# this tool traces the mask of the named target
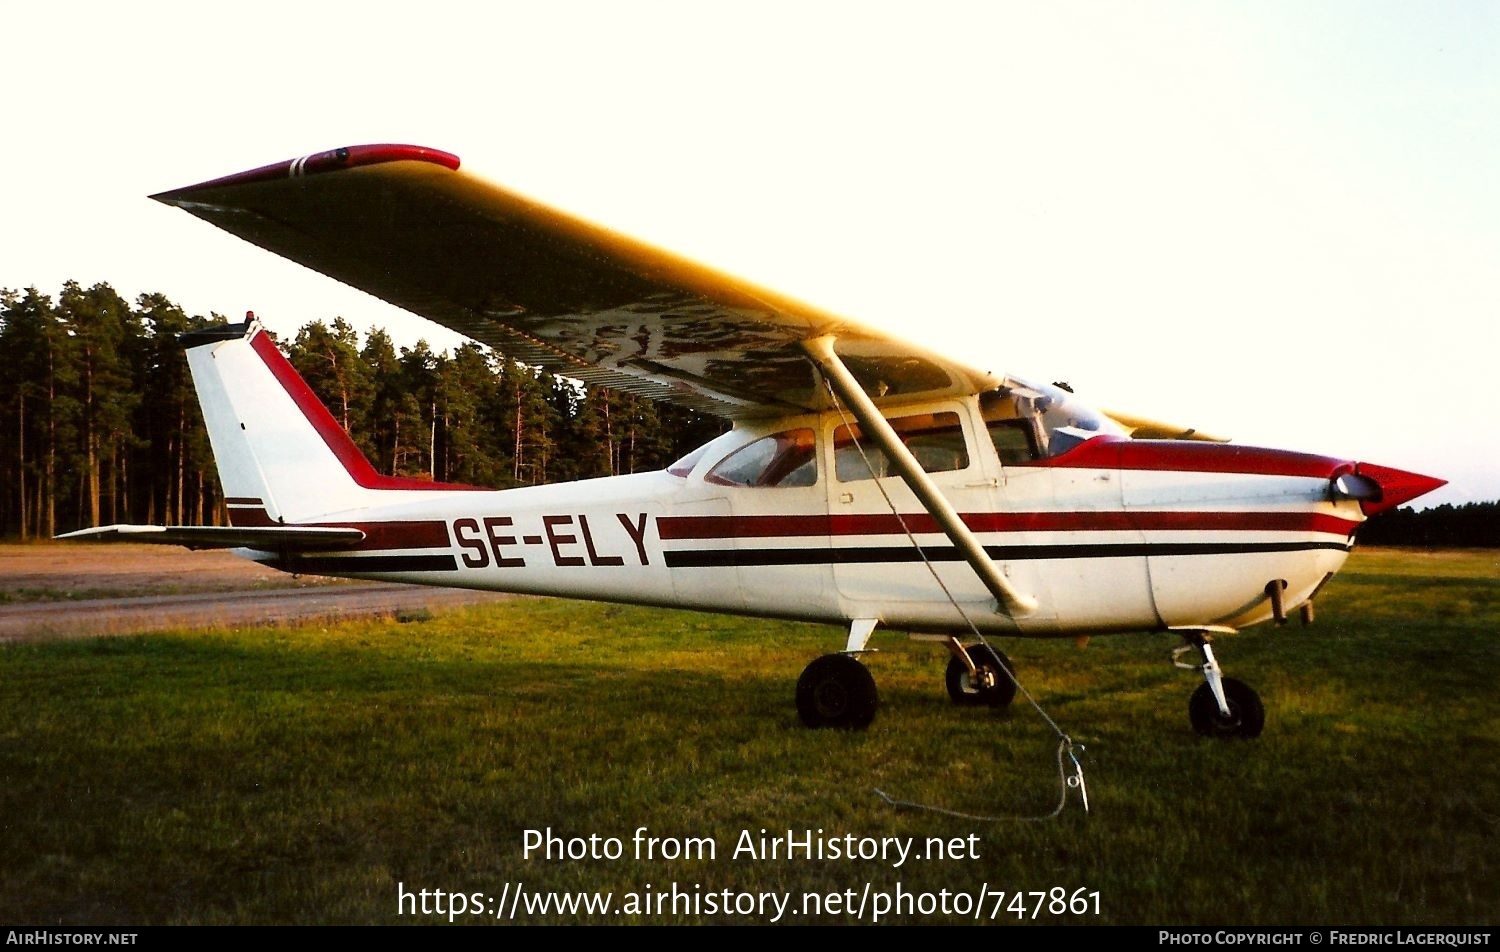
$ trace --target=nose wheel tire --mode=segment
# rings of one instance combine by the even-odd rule
[[[1263,729],[1265,717],[1263,705],[1256,692],[1243,682],[1232,678],[1222,678],[1222,686],[1230,712],[1227,717],[1221,712],[1210,686],[1206,683],[1199,686],[1189,700],[1189,716],[1193,727],[1200,735],[1216,738],[1236,738],[1251,739],[1259,736]]]
[[[800,718],[805,725],[812,728],[863,729],[873,721],[878,705],[878,694],[873,676],[859,660],[847,654],[829,654],[816,659],[805,668],[797,684],[796,703]]]
[[[1016,693],[1016,683],[1006,674],[1006,670],[1015,671],[1009,657],[986,644],[977,644],[967,647],[966,651],[973,662],[978,676],[972,675],[959,658],[950,658],[945,679],[950,698],[955,705],[1005,707],[1012,702]]]

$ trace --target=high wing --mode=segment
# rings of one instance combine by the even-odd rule
[[[155,195],[240,237],[491,346],[510,357],[566,376],[736,420],[821,409],[829,404],[800,342],[827,336],[866,391],[886,403],[989,390],[1002,382],[1001,376],[947,358],[555,210],[459,170],[459,159],[449,153],[408,145],[366,145],[338,149]]]

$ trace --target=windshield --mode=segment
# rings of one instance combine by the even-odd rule
[[[1112,420],[1080,401],[1068,391],[1054,385],[1039,385],[1011,378],[1006,385],[982,395],[981,410],[1003,464],[1059,455],[1095,436],[1106,434],[1124,436],[1125,432]]]

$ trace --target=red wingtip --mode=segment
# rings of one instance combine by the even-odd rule
[[[425,162],[456,171],[461,166],[459,157],[451,153],[420,146],[387,143],[343,147],[269,165],[190,186],[157,194],[149,197],[168,204],[174,204],[189,194],[203,190],[302,177],[346,169],[392,162],[411,161]]]
[[[1380,486],[1381,494],[1379,499],[1361,501],[1361,507],[1366,517],[1387,510],[1423,495],[1447,484],[1446,480],[1368,463],[1358,463],[1356,470],[1358,474],[1373,480]]]

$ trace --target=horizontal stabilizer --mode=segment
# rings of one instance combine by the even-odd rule
[[[56,539],[181,545],[193,549],[245,547],[266,550],[295,549],[299,550],[347,548],[365,539],[365,532],[354,528],[281,526],[259,527],[180,526],[122,525],[118,524],[80,530],[60,535]]]

